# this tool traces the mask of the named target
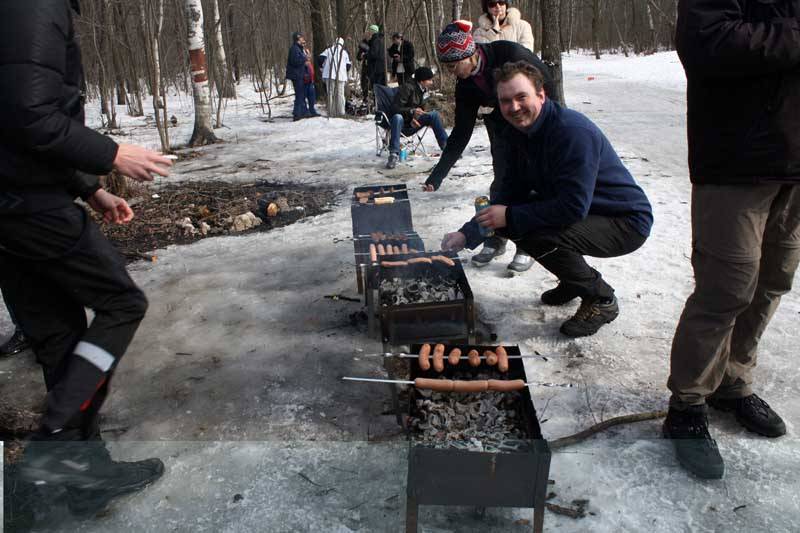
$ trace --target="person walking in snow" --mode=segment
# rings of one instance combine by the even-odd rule
[[[725,463],[708,429],[707,406],[734,413],[739,423],[749,430],[773,439],[787,433],[783,419],[753,391],[753,371],[757,361],[758,344],[780,302],[781,295],[790,292],[800,257],[800,0],[680,0],[678,8],[676,46],[687,77],[689,170],[692,187],[692,259],[695,287],[684,308],[673,339],[668,384],[672,396],[662,433],[673,442],[679,463],[700,478],[722,478]]]
[[[108,222],[123,223],[134,217],[126,201],[103,190],[96,175],[107,174],[113,170],[138,180],[152,180],[152,173],[167,175],[171,160],[142,147],[116,143],[109,137],[84,126],[84,78],[71,10],[79,11],[78,1],[30,0],[0,3],[0,140],[0,286],[42,366],[47,393],[46,408],[38,430],[27,445],[19,465],[22,478],[34,484],[64,487],[69,508],[79,515],[95,514],[116,496],[141,489],[161,476],[165,465],[157,458],[129,463],[113,462],[100,437],[99,414],[115,370],[147,310],[147,299],[127,273],[124,260],[83,208],[72,201],[79,196]],[[85,307],[95,312],[91,325],[86,322]]]
[[[352,66],[349,54],[344,47],[345,42],[343,38],[339,37],[333,45],[324,50],[321,56],[323,59],[322,76],[326,86],[328,114],[331,117],[340,117],[345,115],[346,100],[345,95],[347,81],[349,72]]]
[[[537,68],[524,61],[503,64],[494,74],[500,111],[508,124],[496,133],[503,139],[500,149],[507,163],[492,205],[484,209],[458,231],[445,235],[441,249],[457,251],[465,247],[474,248],[483,241],[480,228],[488,228],[515,242],[558,278],[558,286],[543,293],[540,300],[547,305],[562,305],[581,297],[581,303],[574,316],[562,324],[560,331],[571,338],[592,335],[619,315],[619,307],[613,289],[596,270],[588,265],[583,256],[616,257],[633,253],[648,238],[653,219],[650,203],[599,128],[581,113],[563,108],[546,96],[543,76]]]
[[[478,27],[472,32],[476,43],[486,43],[501,40],[516,42],[533,52],[534,40],[530,24],[522,19],[520,11],[515,8],[509,7],[510,1],[503,0],[497,1],[482,0],[483,12],[479,18]],[[481,251],[470,259],[473,265],[480,268],[486,266],[495,258],[504,254],[508,240],[495,235],[487,238]],[[520,274],[530,269],[533,264],[532,258],[523,250],[518,248],[511,262],[507,267],[508,271],[515,275]],[[493,184],[490,188],[490,195],[499,188],[500,184]],[[486,128],[492,127],[493,123],[489,121]]]

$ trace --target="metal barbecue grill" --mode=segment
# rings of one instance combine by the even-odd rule
[[[516,394],[519,429],[526,435],[525,446],[516,451],[480,452],[452,448],[440,449],[414,443],[414,433],[409,434],[410,442],[407,485],[406,533],[418,532],[419,505],[534,508],[533,531],[537,533],[543,530],[544,510],[551,455],[547,441],[542,438],[540,426],[528,387],[521,390],[503,394]],[[410,363],[409,379],[445,377],[452,378],[455,374],[487,372],[486,365],[473,369],[464,359],[457,366],[445,365],[445,372],[421,371],[415,359],[405,359]],[[524,366],[521,359],[510,359],[508,372],[504,374],[497,373],[496,379],[521,379],[527,382]],[[416,415],[420,391],[412,388],[409,392],[410,414]],[[495,347],[489,346],[452,346],[446,346],[445,353],[449,353],[452,348],[459,347],[465,355],[473,347],[481,353]],[[508,355],[520,355],[518,346],[505,346]],[[421,345],[412,345],[411,353],[418,353]]]

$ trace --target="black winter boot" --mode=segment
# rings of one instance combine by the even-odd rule
[[[723,411],[733,411],[738,422],[748,430],[770,438],[775,438],[785,435],[786,431],[785,423],[777,413],[762,399],[754,394],[742,398],[730,399],[717,399],[712,396],[706,399],[707,405]]]
[[[724,472],[724,463],[715,441],[711,437],[708,430],[707,409],[705,405],[689,406],[684,410],[680,410],[670,407],[662,429],[664,437],[672,440],[679,463],[690,472],[698,477],[706,479],[722,479]]]
[[[16,329],[13,334],[5,343],[0,346],[0,356],[6,356],[16,354],[25,350],[29,347],[29,343],[23,332],[19,329]]]
[[[560,329],[561,333],[570,337],[580,337],[593,335],[604,325],[616,319],[619,314],[619,309],[616,297],[612,297],[610,300],[590,299],[584,298],[580,306],[573,317],[563,323]]]
[[[579,296],[579,294],[572,288],[562,283],[559,283],[556,288],[544,292],[541,296],[541,300],[545,305],[558,306],[566,304]]]
[[[134,463],[113,462],[102,440],[74,440],[82,435],[79,430],[66,430],[55,434],[44,432],[37,434],[26,447],[20,466],[20,478],[38,485],[54,485],[87,491],[103,491],[117,495],[141,489],[162,475],[164,467],[159,459],[150,459]]]

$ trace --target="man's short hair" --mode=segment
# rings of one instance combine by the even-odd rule
[[[544,77],[540,70],[531,64],[524,61],[519,61],[515,62],[509,62],[494,70],[494,77],[496,85],[502,82],[507,82],[517,75],[521,74],[530,80],[534,86],[537,93],[541,92],[544,87]]]

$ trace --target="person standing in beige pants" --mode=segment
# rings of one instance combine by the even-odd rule
[[[668,387],[672,394],[662,433],[673,442],[679,463],[701,478],[722,478],[725,466],[717,445],[708,432],[707,406],[733,412],[742,427],[772,439],[786,434],[786,426],[780,416],[754,392],[752,371],[756,364],[758,343],[779,304],[781,296],[790,291],[800,257],[800,0],[766,2],[759,0],[679,0],[676,47],[687,76],[689,162],[692,191],[692,262],[696,288],[686,303],[673,339]]]

